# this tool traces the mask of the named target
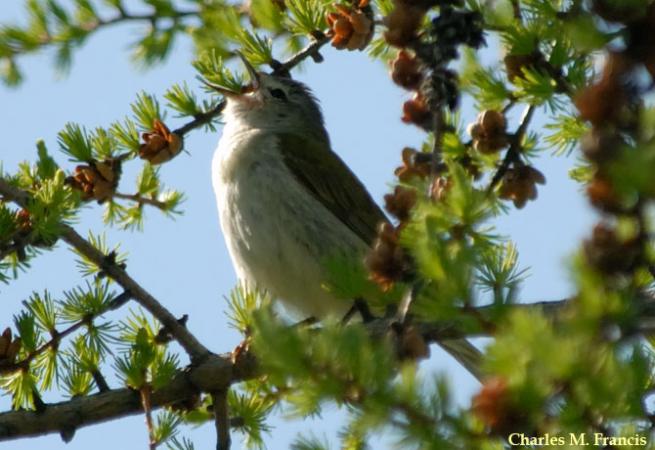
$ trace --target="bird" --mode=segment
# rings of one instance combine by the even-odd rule
[[[224,128],[212,160],[212,182],[218,207],[220,226],[238,279],[246,288],[262,290],[283,304],[286,310],[303,318],[323,319],[343,316],[352,307],[352,301],[338,297],[324,286],[329,278],[325,263],[331,259],[362,264],[376,237],[379,224],[389,221],[362,183],[346,164],[332,149],[318,101],[307,86],[289,77],[259,72],[239,53],[251,80],[250,85],[239,93],[208,83],[225,97],[226,103],[223,113]],[[440,342],[444,349],[480,379],[480,351],[466,340],[459,339]]]

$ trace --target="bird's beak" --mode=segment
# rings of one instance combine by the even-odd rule
[[[247,98],[245,94],[257,91],[261,84],[261,76],[254,67],[245,57],[241,52],[235,51],[236,55],[241,59],[248,72],[251,82],[250,86],[248,86],[241,92],[234,92],[223,87],[207,81],[201,78],[200,81],[210,88],[218,92],[228,99],[233,100],[240,100],[245,101]]]
[[[248,72],[249,76],[251,80],[251,87],[253,91],[259,89],[260,85],[260,75],[252,65],[245,57],[241,52],[237,51],[235,52],[242,61]]]
[[[241,94],[236,93],[223,87],[210,82],[200,77],[197,77],[198,80],[206,86],[211,89],[218,92],[222,95],[227,98],[238,98]]]

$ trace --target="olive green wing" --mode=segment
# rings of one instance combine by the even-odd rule
[[[301,184],[322,204],[343,223],[370,246],[377,235],[377,227],[380,222],[387,221],[387,218],[371,197],[364,186],[343,161],[330,149],[328,144],[322,140],[311,140],[295,134],[288,133],[280,135],[279,142],[280,150],[286,165]]]

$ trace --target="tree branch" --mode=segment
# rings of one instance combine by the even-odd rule
[[[166,203],[153,198],[147,197],[137,194],[124,194],[116,192],[111,196],[114,198],[129,200],[141,204],[147,204],[155,207],[161,210],[166,210],[167,208]]]
[[[490,183],[487,189],[488,193],[493,191],[493,190],[502,179],[512,163],[520,160],[521,142],[526,132],[536,108],[536,105],[528,105],[524,112],[519,126],[514,134],[509,148],[506,153],[504,158],[495,174],[494,174]]]
[[[444,112],[442,107],[433,109],[433,144],[431,154],[431,174],[434,182],[439,174],[439,167],[442,162],[442,144],[444,128]]]
[[[96,32],[103,28],[108,28],[114,25],[131,22],[143,22],[156,23],[158,19],[165,18],[169,18],[175,20],[191,16],[198,16],[201,12],[196,10],[182,11],[174,11],[169,15],[164,17],[155,12],[148,14],[131,14],[122,9],[119,14],[109,18],[97,18],[97,20],[84,23],[74,24],[89,35]],[[53,34],[48,32],[41,39],[36,48],[23,49],[17,48],[11,49],[11,57],[20,56],[61,42],[56,33]]]
[[[316,56],[321,47],[330,41],[330,38],[324,33],[318,33],[314,36],[314,40],[313,42],[283,63],[277,64],[273,64],[274,67],[273,74],[278,75],[288,75],[289,71],[296,66],[309,57],[316,59]]]
[[[156,299],[130,276],[127,272],[81,236],[71,227],[65,224],[60,224],[60,235],[62,239],[103,270],[109,277],[113,279],[125,290],[130,292],[135,300],[161,322],[164,327],[170,332],[190,356],[192,362],[198,362],[210,354],[209,350],[202,344]],[[30,195],[26,192],[9,184],[5,179],[0,178],[0,194],[21,206],[26,207],[31,201]]]
[[[230,423],[227,398],[228,391],[225,389],[212,393],[212,397],[216,431],[217,435],[217,441],[216,450],[229,450],[231,445],[230,431],[229,428]]]
[[[42,412],[20,410],[7,412],[0,414],[0,441],[54,433],[59,433],[71,438],[76,429],[131,415],[142,414],[143,412],[138,391],[124,388],[93,395],[75,398],[64,402],[46,404]],[[198,366],[179,371],[168,385],[163,388],[153,392],[150,400],[153,409],[174,405],[196,397],[198,393],[203,392],[224,390],[233,383],[252,378],[257,374],[254,356],[242,354],[233,364],[230,353],[223,355],[210,355]]]
[[[166,16],[162,16],[156,13],[148,14],[132,14],[124,12],[110,19],[99,19],[96,26],[93,31],[97,30],[99,27],[117,24],[124,22],[137,21],[143,21],[152,22],[164,18],[169,18],[178,19],[191,16],[198,16],[201,12],[193,9],[188,11],[175,11],[171,14]]]
[[[213,108],[208,111],[196,115],[193,120],[182,126],[172,132],[180,136],[183,136],[192,130],[200,127],[210,122],[215,118],[221,114],[227,103],[225,100],[222,100]]]
[[[52,404],[44,404],[41,412],[20,410],[0,413],[0,441],[59,432],[70,436],[76,429],[143,412],[138,391],[123,388]],[[246,350],[234,359],[231,354],[209,355],[200,363],[179,371],[168,385],[152,393],[151,401],[152,409],[179,404],[184,404],[204,392],[214,393],[214,408],[223,411],[217,392],[225,392],[232,384],[254,378],[260,374],[255,357]],[[470,330],[470,321],[460,320],[417,322],[412,324],[428,342],[489,335],[488,329]],[[540,311],[554,321],[559,321],[562,313],[574,299],[508,305],[490,305],[476,308],[477,313],[489,320],[494,320],[511,310],[520,309]],[[648,295],[637,299],[638,332],[655,332],[655,300]],[[376,319],[365,325],[372,338],[388,336],[390,322],[397,320],[393,317]],[[224,432],[228,429],[226,415],[221,414],[216,425]]]
[[[209,355],[210,351],[191,334],[186,327],[179,323],[176,317],[139,284],[123,269],[114,262],[109,262],[104,254],[82,237],[71,227],[63,224],[61,236],[63,240],[73,247],[79,252],[104,270],[106,274],[125,289],[132,293],[134,299],[160,321],[163,325],[188,353],[192,361],[199,361]],[[0,179],[0,192],[2,189],[2,183]]]
[[[124,291],[106,304],[105,308],[93,315],[74,323],[62,331],[54,331],[51,339],[44,343],[18,362],[7,364],[0,364],[0,374],[8,373],[16,371],[22,368],[27,368],[33,359],[50,348],[57,345],[61,340],[86,324],[92,323],[95,319],[106,312],[120,308],[123,305],[132,297],[129,291]],[[106,385],[101,382],[98,387],[102,390]]]

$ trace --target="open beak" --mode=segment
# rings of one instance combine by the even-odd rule
[[[236,55],[241,59],[248,72],[251,82],[250,86],[248,88],[247,92],[252,92],[258,90],[260,86],[260,75],[252,65],[241,52],[235,51]],[[237,99],[241,98],[245,92],[235,92],[200,78],[201,82],[210,88],[220,93],[224,96],[231,99]]]
[[[256,70],[240,51],[235,52],[242,61],[248,72],[249,76],[251,80],[251,84],[252,90],[257,90],[260,86],[260,75]]]

